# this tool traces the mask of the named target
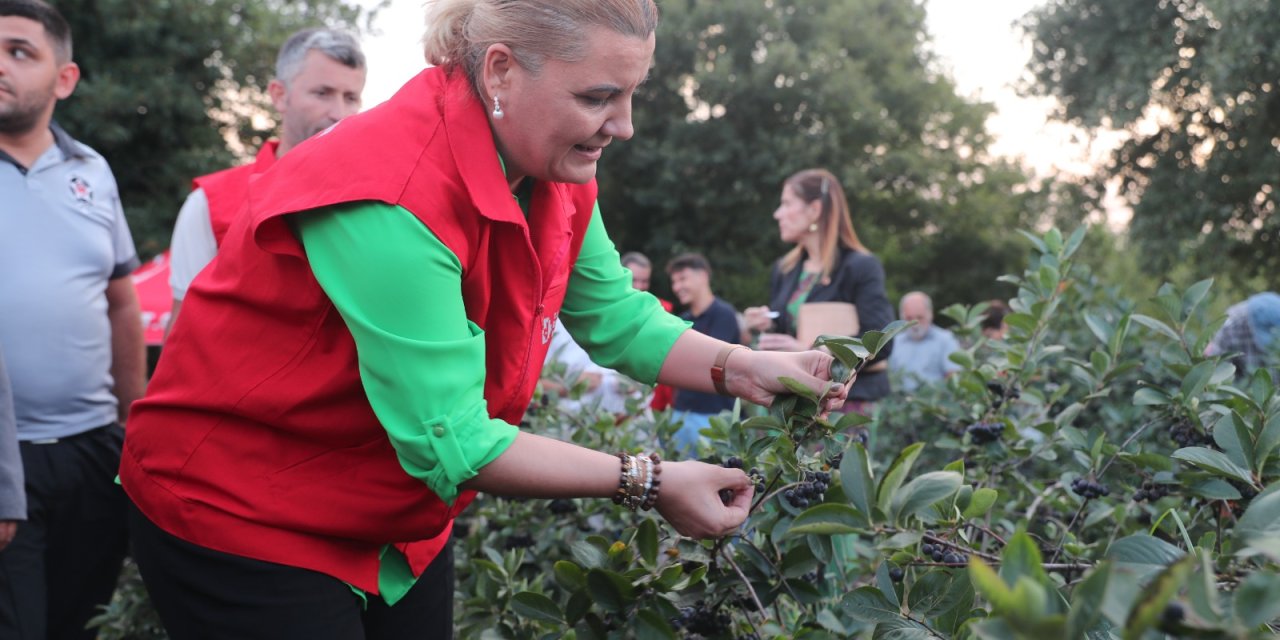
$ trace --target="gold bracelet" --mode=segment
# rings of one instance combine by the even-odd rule
[[[725,369],[729,356],[734,351],[748,348],[742,345],[727,345],[721,349],[717,355],[714,363],[710,370],[710,374],[715,391],[720,395],[727,396],[731,395],[727,389],[725,382]]]

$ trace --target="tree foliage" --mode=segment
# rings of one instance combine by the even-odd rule
[[[174,219],[193,177],[234,164],[256,150],[275,127],[265,92],[266,83],[272,78],[277,49],[291,32],[302,27],[323,25],[354,28],[364,13],[350,0],[311,0],[307,2],[220,0],[54,0],[71,25],[75,56],[83,75],[75,94],[58,107],[55,118],[74,136],[102,153],[113,167],[136,242],[142,254],[154,254],[167,246]]]
[[[1034,40],[1030,91],[1058,99],[1060,119],[1089,128],[1122,128],[1129,136],[1101,173],[1122,178],[1123,192],[1135,209],[1131,230],[1148,268],[1164,272],[1190,256],[1200,271],[1242,280],[1256,275],[1273,280],[1280,265],[1280,218],[1276,214],[1276,189],[1280,165],[1280,59],[1275,54],[1275,43],[1280,40],[1280,5],[1246,0],[1164,0],[1154,3],[1089,0],[1053,0],[1026,16],[1023,26]]]
[[[1022,251],[1006,231],[1032,221],[1043,201],[1035,190],[1018,191],[1027,179],[1019,170],[988,158],[985,125],[990,106],[958,98],[951,81],[935,72],[924,28],[924,5],[913,0],[839,0],[801,3],[754,0],[732,4],[674,0],[663,3],[654,70],[635,100],[636,138],[611,148],[600,170],[602,208],[615,242],[623,249],[643,249],[661,262],[679,250],[705,251],[716,270],[716,289],[738,305],[762,303],[767,295],[766,275],[773,260],[785,252],[771,214],[777,205],[783,179],[796,171],[815,166],[829,167],[845,185],[856,226],[865,243],[885,261],[891,293],[925,287],[943,302],[972,301],[1004,292],[993,278],[1015,267]]]

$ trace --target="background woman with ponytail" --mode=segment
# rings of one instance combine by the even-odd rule
[[[795,319],[799,306],[807,302],[847,302],[855,305],[861,332],[881,329],[894,320],[894,310],[886,295],[884,269],[880,262],[860,241],[854,229],[844,191],[835,176],[825,169],[809,169],[794,174],[784,182],[780,203],[772,216],[778,221],[781,240],[796,245],[776,263],[771,274],[769,306],[747,308],[744,313],[748,328],[761,332],[758,345],[761,350],[782,351],[800,351],[810,347],[797,342]],[[893,346],[888,343],[858,377],[849,394],[849,403],[844,409],[866,412],[869,404],[887,395],[890,389],[885,365]]]
[[[479,491],[535,498],[610,498],[629,509],[654,508],[683,535],[707,539],[735,532],[746,516],[753,485],[740,469],[626,453],[598,452],[518,430],[558,319],[598,363],[645,382],[730,394],[768,405],[788,375],[824,394],[829,408],[842,403],[848,389],[829,383],[830,356],[820,353],[769,354],[741,350],[689,330],[646,293],[636,292],[601,222],[596,204],[595,167],[606,145],[632,137],[631,98],[652,64],[657,12],[652,0],[443,0],[432,5],[425,43],[432,64],[389,101],[299,145],[252,185],[248,209],[233,223],[216,259],[194,280],[145,398],[133,405],[120,475],[131,501],[135,559],[171,638],[446,638],[452,635],[452,562],[447,541],[453,519]]]

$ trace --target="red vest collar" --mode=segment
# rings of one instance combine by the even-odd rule
[[[457,167],[470,196],[481,214],[489,219],[526,225],[525,217],[514,198],[502,167],[484,104],[477,97],[469,79],[465,73],[456,70],[451,73],[444,74],[445,86],[443,105],[444,129]]]

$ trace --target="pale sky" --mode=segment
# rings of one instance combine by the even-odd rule
[[[1018,97],[1013,86],[1023,73],[1030,47],[1022,41],[1012,23],[1045,0],[988,0],[978,3],[967,0],[926,0],[927,24],[933,39],[933,47],[962,95],[995,103],[997,111],[987,123],[995,141],[991,150],[997,154],[1021,159],[1039,175],[1069,174],[1084,175],[1091,173],[1090,166],[1098,162],[1110,148],[1100,143],[1089,144],[1089,137],[1077,130],[1048,120],[1049,101]],[[388,99],[403,83],[424,67],[420,41],[424,22],[423,0],[391,0],[374,24],[377,34],[366,37],[363,44],[369,63],[369,78],[363,99],[367,108]],[[358,0],[367,7],[377,4],[377,0]]]

